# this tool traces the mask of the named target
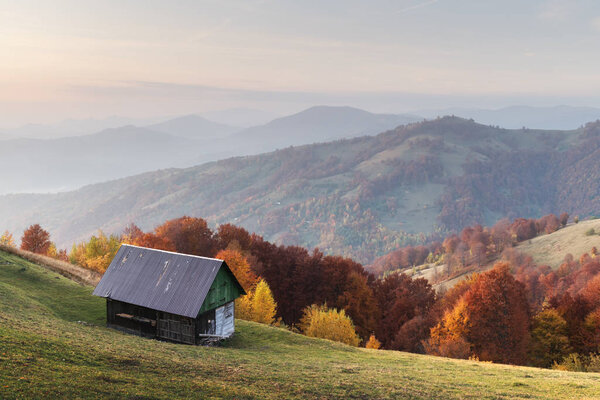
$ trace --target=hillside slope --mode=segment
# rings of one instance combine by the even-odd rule
[[[600,167],[600,125],[596,124],[576,131],[505,130],[481,125],[458,118],[447,118],[404,126],[378,135],[285,149],[256,156],[233,158],[185,169],[164,170],[86,187],[76,191],[54,195],[16,195],[0,197],[0,229],[20,232],[31,223],[39,223],[49,230],[59,245],[70,247],[73,241],[83,239],[100,229],[106,232],[119,232],[131,221],[148,230],[167,219],[186,214],[206,218],[213,224],[232,222],[264,236],[267,240],[319,248],[327,253],[348,255],[365,264],[399,246],[426,241],[428,234],[437,234],[477,223],[491,225],[503,217],[538,217],[552,212],[591,215],[600,209],[600,188],[597,184]]]
[[[600,374],[573,373],[446,359],[398,352],[358,349],[324,340],[312,339],[280,329],[237,320],[237,334],[222,347],[208,348],[173,344],[135,337],[105,328],[105,300],[90,296],[92,288],[80,286],[58,275],[11,255],[0,253],[0,390],[3,398],[115,398],[160,399],[182,398],[349,399],[379,398],[414,399],[495,399],[502,398],[525,399],[594,399],[600,392]]]
[[[572,224],[551,234],[543,235],[537,237],[519,244],[516,249],[522,253],[530,255],[536,264],[541,265],[547,265],[553,268],[557,268],[562,262],[567,254],[571,254],[576,260],[585,253],[589,253],[593,246],[600,250],[600,219],[594,219],[592,220],[582,221],[577,224]],[[595,233],[593,234],[587,232],[593,229]]]

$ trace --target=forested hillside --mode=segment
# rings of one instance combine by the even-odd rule
[[[101,229],[107,232],[119,232],[131,221],[149,230],[164,220],[185,214],[204,217],[212,224],[233,222],[276,242],[319,248],[326,253],[344,254],[366,263],[403,245],[423,243],[475,223],[490,225],[504,217],[538,217],[552,212],[558,214],[564,211],[583,216],[594,214],[600,209],[600,194],[597,184],[600,168],[600,124],[594,123],[573,131],[505,130],[454,117],[403,126],[378,135],[285,149],[257,156],[233,158],[185,169],[170,169],[85,187],[77,191],[52,195],[13,195],[0,197],[0,228],[18,232],[31,223],[39,223],[51,230],[58,245],[64,247]]]

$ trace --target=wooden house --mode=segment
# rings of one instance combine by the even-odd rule
[[[234,299],[246,293],[225,262],[220,260],[128,245],[123,244],[92,294],[107,298],[107,326],[137,335],[190,344],[199,344],[209,338],[226,338],[234,334]]]

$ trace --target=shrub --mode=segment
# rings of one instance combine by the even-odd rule
[[[587,372],[595,372],[599,373],[600,371],[600,354],[592,354],[589,356],[589,360],[586,368]]]
[[[600,372],[600,354],[591,354],[588,356],[584,356],[577,353],[572,353],[567,356],[559,363],[555,362],[552,368],[558,370],[576,372]]]
[[[376,339],[375,335],[371,334],[371,335],[365,346],[366,348],[371,349],[378,349],[381,347],[381,343],[380,341]]]
[[[354,325],[349,316],[347,316],[344,310],[330,309],[325,306],[313,305],[304,309],[303,316],[300,322],[300,326],[306,336],[315,337],[341,342],[353,346],[358,346],[360,342],[360,338],[356,333]]]
[[[595,229],[593,228],[591,228],[585,232],[585,235],[588,236],[592,236],[596,234]]]
[[[565,357],[564,357],[560,363],[555,362],[552,368],[558,370],[576,372],[585,372],[585,366],[584,361],[582,356],[577,353],[572,353]]]

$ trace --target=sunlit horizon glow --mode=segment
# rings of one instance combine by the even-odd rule
[[[122,2],[56,1],[5,1],[0,2],[0,46],[3,56],[0,65],[0,127],[65,119],[123,115],[135,117],[199,112],[241,107],[287,112],[316,104],[351,105],[379,112],[405,112],[418,109],[460,106],[501,107],[513,104],[552,105],[562,104],[600,106],[599,42],[600,36],[600,6],[597,2],[552,0],[488,2],[442,0],[360,1],[183,1],[173,2],[139,1]]]

